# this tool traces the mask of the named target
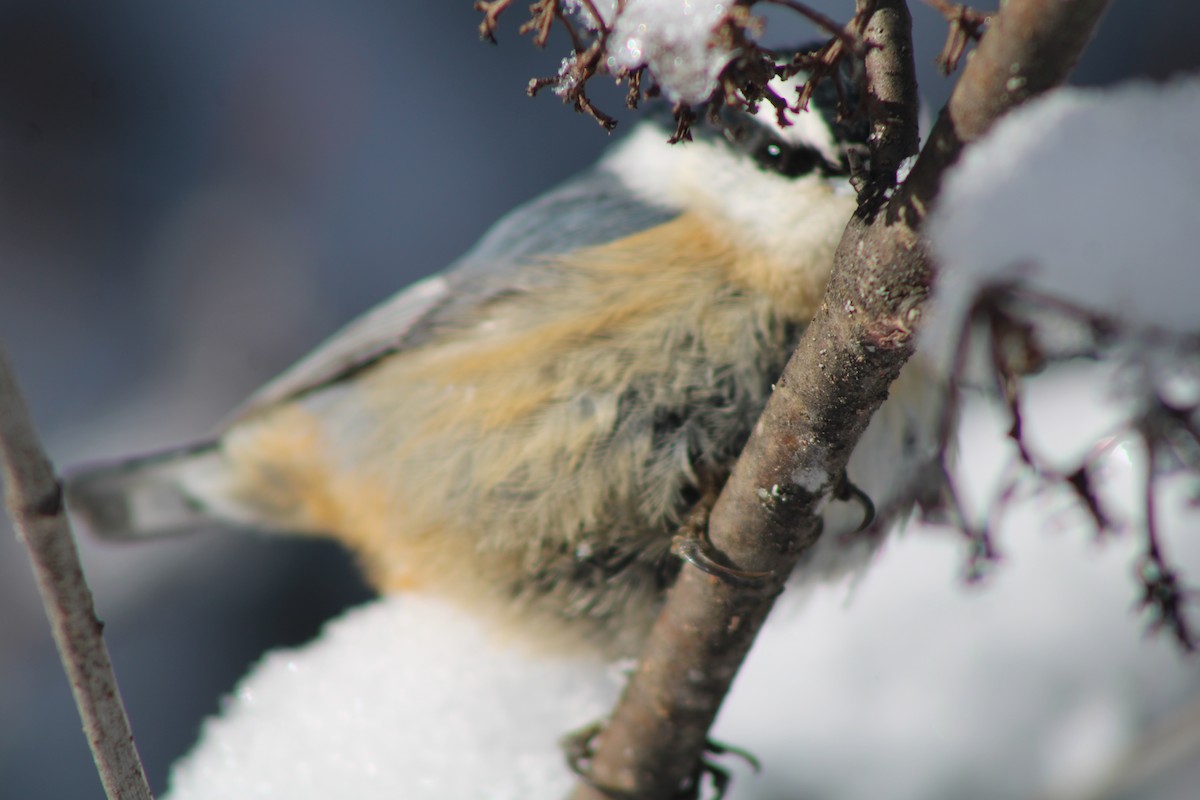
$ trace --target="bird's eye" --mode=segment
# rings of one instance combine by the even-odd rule
[[[761,167],[786,177],[794,178],[815,171],[823,161],[820,156],[814,149],[804,146],[790,146],[777,140],[773,139],[762,144],[752,152],[755,160]]]
[[[750,157],[762,169],[789,178],[794,178],[818,171],[827,174],[840,171],[833,165],[828,164],[820,153],[813,147],[800,143],[789,143],[767,128],[750,120],[738,120],[727,123],[722,132],[724,138],[734,149]]]

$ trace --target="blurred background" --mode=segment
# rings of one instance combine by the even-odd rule
[[[518,3],[501,29],[500,48],[479,43],[471,3],[334,0],[188,1],[0,0],[0,334],[58,466],[183,442],[205,434],[246,395],[352,317],[459,255],[502,213],[591,163],[610,136],[548,95],[531,100],[523,94],[528,78],[554,73],[566,48],[560,40],[541,53],[515,34],[525,4]],[[155,792],[165,789],[169,765],[193,743],[200,723],[265,649],[306,641],[332,616],[370,596],[341,550],[319,542],[207,533],[130,547],[80,542],[133,724]],[[0,528],[0,796],[16,798],[96,797],[100,790],[22,549],[6,527]],[[1093,85],[1136,75],[1161,77],[1200,62],[1194,38],[1197,7],[1163,0],[1117,0],[1075,79]],[[922,90],[934,110],[950,87],[932,65],[946,32],[943,21],[914,2]],[[815,34],[787,15],[769,14],[768,41],[806,41]],[[622,112],[619,91],[594,92],[605,111]],[[842,19],[848,2],[815,3]]]

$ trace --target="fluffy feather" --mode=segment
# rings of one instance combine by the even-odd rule
[[[591,172],[502,219],[475,249],[444,274],[418,284],[364,317],[256,395],[213,445],[79,475],[66,486],[73,504],[101,534],[126,536],[187,526],[204,516],[275,530],[331,535],[352,548],[382,591],[422,589],[446,595],[505,621],[545,645],[583,644],[609,655],[635,653],[680,565],[668,552],[671,537],[705,491],[720,485],[748,436],[788,355],[821,299],[835,246],[855,201],[843,181],[824,170],[792,177],[771,173],[724,138],[669,147],[663,129],[645,123]],[[935,427],[936,404],[928,400],[929,381],[908,377],[867,434],[874,460],[896,458],[891,477],[867,487],[884,506],[903,510],[904,480]],[[839,550],[835,536],[826,536],[809,565],[823,574],[860,561],[875,541]]]

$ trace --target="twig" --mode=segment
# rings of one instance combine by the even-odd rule
[[[943,74],[947,76],[956,70],[968,44],[973,40],[978,41],[981,37],[983,28],[987,25],[991,17],[989,13],[976,10],[964,4],[957,4],[942,0],[924,0],[925,3],[941,13],[949,25],[946,42],[941,53],[936,60]]]
[[[798,54],[794,61],[798,68],[805,69],[808,73],[804,84],[797,97],[796,108],[806,109],[816,89],[823,80],[833,79],[838,86],[839,101],[843,95],[838,74],[838,65],[848,52],[840,39],[834,38],[812,53]],[[842,113],[842,103],[839,102],[839,113]]]
[[[493,44],[498,44],[495,34],[499,21],[499,17],[511,4],[512,0],[479,0],[473,4],[474,10],[484,12],[484,17],[479,26],[480,38]]]
[[[534,45],[540,48],[544,47],[548,39],[554,20],[561,16],[558,0],[536,0],[530,7],[531,18],[517,30],[520,35],[533,32],[532,40]]]
[[[767,3],[782,6],[789,9],[806,18],[816,26],[822,29],[838,40],[851,52],[857,52],[860,44],[853,34],[835,20],[804,3],[793,0],[754,0],[758,3]]]
[[[4,353],[0,350],[0,451],[3,457],[6,487],[6,507],[28,549],[42,599],[104,789],[109,800],[148,800],[152,797],[132,735],[102,634],[102,624],[97,618],[64,509],[62,491],[42,448]]]
[[[1176,572],[1170,567],[1163,552],[1157,517],[1157,461],[1165,434],[1159,430],[1158,408],[1149,412],[1143,422],[1141,431],[1146,450],[1143,503],[1144,507],[1146,550],[1138,570],[1143,592],[1138,605],[1143,609],[1148,609],[1152,612],[1151,631],[1165,627],[1171,632],[1177,642],[1189,653],[1197,650],[1197,638],[1186,613],[1187,602],[1194,593],[1185,587]]]
[[[886,191],[869,191],[841,240],[826,298],[785,369],[754,432],[711,514],[709,538],[739,571],[774,571],[776,577],[761,587],[736,586],[685,565],[649,638],[638,667],[599,742],[590,766],[595,782],[629,798],[666,798],[695,783],[708,729],[743,659],[792,567],[819,536],[818,500],[833,488],[863,430],[909,355],[933,273],[918,232],[939,191],[942,177],[966,144],[975,140],[1010,108],[1062,81],[1079,55],[1107,2],[1103,0],[1010,0],[986,34],[963,75],[908,180],[888,201]],[[889,135],[872,143],[872,153],[893,161],[915,134],[916,114],[909,14],[904,0],[879,0],[869,24],[882,48],[867,60],[868,84],[877,101],[871,110],[873,128]],[[794,475],[828,475],[827,485],[813,492],[795,483]],[[575,800],[597,800],[606,794],[583,784],[574,793]]]
[[[982,136],[994,121],[1011,109],[1061,83],[1070,71],[1092,35],[1099,17],[1108,4],[1108,0],[1074,0],[1068,3],[1049,0],[1023,0],[1009,3],[993,19],[973,57],[956,85],[950,101],[942,110],[918,161],[905,184],[911,208],[906,211],[923,217],[939,188],[945,166],[956,161],[964,145]]]
[[[1163,552],[1156,509],[1157,489],[1167,458],[1196,470],[1190,451],[1200,442],[1200,433],[1193,419],[1200,405],[1193,402],[1177,406],[1164,399],[1151,376],[1145,378],[1150,393],[1141,400],[1146,407],[1135,420],[1124,422],[1090,448],[1074,467],[1063,469],[1040,456],[1028,441],[1018,383],[1021,377],[1037,371],[1050,362],[1082,357],[1103,360],[1133,338],[1181,352],[1196,352],[1195,343],[1165,331],[1148,328],[1122,334],[1122,325],[1117,319],[1027,286],[1005,282],[981,287],[964,319],[950,375],[964,376],[976,328],[984,325],[992,387],[1010,417],[1008,437],[1017,450],[1012,464],[1041,489],[1062,488],[1070,492],[1088,516],[1099,538],[1119,530],[1122,522],[1106,513],[1092,475],[1115,444],[1129,434],[1137,435],[1146,447],[1142,535],[1146,543],[1137,573],[1142,592],[1139,607],[1150,611],[1150,631],[1167,630],[1185,651],[1196,651],[1198,639],[1189,608],[1197,596]],[[972,527],[954,488],[946,463],[950,432],[949,420],[955,417],[960,401],[956,380],[952,382],[939,440],[942,455],[940,480],[948,510],[959,515],[959,525],[975,544],[988,544],[988,528]],[[1036,321],[1039,314],[1052,313],[1057,322],[1072,321],[1086,334],[1083,341],[1065,347],[1046,338]],[[993,504],[997,521],[1011,503],[1016,476]]]

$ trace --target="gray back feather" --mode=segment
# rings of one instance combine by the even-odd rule
[[[641,201],[602,163],[517,209],[499,220],[469,252],[438,274],[417,282],[347,325],[309,355],[254,394],[234,415],[237,419],[342,380],[391,353],[420,345],[441,327],[469,323],[474,311],[489,300],[506,293],[535,288],[542,271],[527,268],[536,261],[582,248],[602,245],[671,220],[679,211]]]

